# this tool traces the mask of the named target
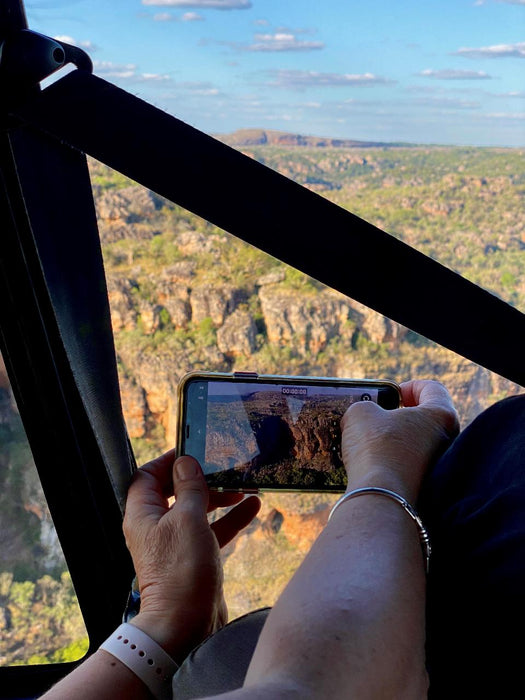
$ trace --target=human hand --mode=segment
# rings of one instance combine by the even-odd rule
[[[391,410],[383,409],[373,402],[360,402],[351,405],[344,415],[342,421],[342,456],[348,475],[348,490],[366,486],[381,486],[398,492],[412,502],[417,499],[424,474],[429,465],[439,457],[458,433],[459,425],[456,411],[446,388],[437,381],[418,380],[401,384],[403,408]]]
[[[175,462],[173,450],[139,468],[129,489],[123,526],[127,544],[134,562],[141,596],[140,613],[131,621],[160,644],[176,661],[180,661],[207,636],[221,627],[227,620],[227,611],[223,595],[220,549],[235,537],[238,532],[251,522],[261,506],[258,497],[244,499],[242,494],[210,493],[198,462],[190,456],[179,457]],[[234,508],[210,526],[205,514],[219,507],[231,506],[235,504]],[[175,503],[170,507],[168,498],[175,495]]]

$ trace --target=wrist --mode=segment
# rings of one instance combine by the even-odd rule
[[[408,475],[400,474],[398,469],[382,465],[370,467],[365,471],[357,474],[351,473],[348,479],[347,492],[360,488],[371,487],[379,487],[391,490],[403,497],[410,503],[415,503],[419,495],[421,484],[421,479],[417,472]]]
[[[405,497],[394,491],[383,487],[373,486],[366,486],[349,490],[339,498],[330,511],[328,518],[329,523],[335,512],[344,504],[350,500],[362,496],[379,496],[383,498],[387,498],[397,503],[410,516],[417,526],[425,563],[425,570],[428,575],[431,550],[430,542],[428,533],[419,515],[412,505]]]
[[[166,618],[145,612],[139,612],[129,623],[139,629],[146,634],[170,655],[173,660],[180,664],[183,660],[181,657],[183,653],[181,642],[176,625]]]
[[[179,666],[153,638],[138,627],[129,623],[123,623],[109,636],[101,646],[99,651],[109,654],[120,662],[118,672],[121,676],[125,666],[134,676],[126,675],[126,685],[130,691],[130,686],[137,686],[134,678],[139,679],[153,697],[157,700],[167,700],[172,697],[172,679]],[[116,663],[112,661],[111,665],[115,669]],[[141,693],[140,698],[145,694]]]
[[[201,633],[190,620],[176,619],[171,616],[148,611],[144,611],[137,614],[130,622],[146,634],[164,649],[175,662],[180,665],[193,649],[207,636],[207,632]]]

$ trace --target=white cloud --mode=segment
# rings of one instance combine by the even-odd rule
[[[170,76],[156,73],[138,73],[136,64],[119,64],[108,61],[95,61],[93,67],[96,74],[103,78],[116,81],[121,80],[136,83],[165,83],[171,80]]]
[[[497,119],[515,121],[520,121],[525,120],[525,113],[505,113],[499,112],[501,113],[489,113],[483,116],[490,119]]]
[[[513,99],[525,99],[525,91],[515,90],[502,93],[491,93],[491,96],[498,98]]]
[[[299,51],[303,51],[323,49],[325,45],[321,42],[315,41],[307,41],[299,40],[293,33],[285,32],[255,34],[253,44],[245,46],[237,45],[243,50],[257,52]]]
[[[180,8],[207,9],[232,10],[235,9],[248,9],[252,7],[250,0],[142,0],[142,5],[165,6]]]
[[[525,0],[495,0],[500,4],[509,4],[520,5],[525,6]],[[474,3],[475,6],[481,6],[487,4],[488,4],[488,0],[476,0]]]
[[[210,82],[206,81],[183,81],[179,82],[171,81],[166,92],[160,95],[161,98],[172,100],[186,101],[192,98],[219,98],[224,99],[224,94]],[[217,104],[216,99],[213,104]]]
[[[175,83],[175,87],[190,92],[195,95],[208,96],[217,96],[220,92],[218,88],[214,87],[212,83],[208,82],[200,81],[188,82]]]
[[[312,71],[279,69],[267,72],[272,79],[270,84],[277,87],[301,89],[313,87],[345,87],[366,86],[380,84],[384,84],[394,82],[386,78],[371,73],[357,74],[349,74],[327,73]]]
[[[65,43],[82,49],[88,52],[96,51],[98,47],[92,42],[88,40],[78,40],[68,35],[58,35],[54,37],[57,41]]]
[[[153,15],[153,20],[159,22],[164,22],[179,21],[183,22],[200,21],[204,20],[203,16],[195,12],[187,12],[183,14],[179,17],[169,12],[161,12]]]
[[[419,75],[423,77],[429,77],[433,79],[448,80],[470,80],[491,79],[491,76],[482,71],[476,71],[456,69],[440,69],[436,70],[432,69],[428,69],[421,71]]]
[[[437,96],[429,96],[417,98],[413,101],[413,104],[435,108],[450,110],[465,110],[478,109],[482,106],[479,102],[470,100],[459,99],[451,97],[440,96],[436,95]]]
[[[108,61],[95,61],[93,65],[94,72],[104,78],[119,79],[129,79],[136,75],[137,66],[134,64],[118,64]]]
[[[170,76],[165,74],[149,73],[141,73],[136,76],[137,82],[154,82],[158,83],[161,82],[163,83],[171,80]]]
[[[200,21],[204,20],[203,16],[195,12],[185,12],[181,17],[181,21],[185,22]]]
[[[464,47],[457,50],[454,54],[469,58],[473,58],[477,59],[482,58],[505,58],[509,57],[518,58],[525,58],[525,42],[520,42],[513,44],[501,44],[477,48],[470,48]]]

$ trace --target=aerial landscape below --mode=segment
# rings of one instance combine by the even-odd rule
[[[493,401],[519,391],[518,387],[291,268],[94,161],[89,160],[108,285],[124,413],[139,464],[175,444],[177,384],[188,370],[230,371],[403,380],[411,377],[440,378],[452,392],[464,426]],[[256,129],[220,136],[251,157],[308,187],[457,271],[521,309],[525,309],[524,149],[387,144],[369,145]],[[24,436],[17,410],[4,373],[0,391],[3,445],[0,491],[0,528],[6,535],[0,554],[0,660],[5,664],[76,658],[84,652],[83,630],[74,596]],[[226,596],[232,616],[273,602],[323,526],[333,495],[266,493],[258,520],[224,551]],[[322,245],[324,231],[320,230],[312,245]],[[374,260],[370,260],[370,283],[374,285]]]

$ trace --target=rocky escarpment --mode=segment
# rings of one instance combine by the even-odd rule
[[[440,377],[446,381],[459,406],[465,423],[487,404],[493,394],[508,390],[509,384],[419,338],[400,325],[264,256],[224,233],[176,211],[157,196],[131,184],[123,188],[104,190],[96,201],[100,228],[107,264],[108,289],[120,371],[124,411],[131,437],[142,441],[155,437],[154,450],[172,445],[175,438],[177,387],[181,376],[191,370],[229,371],[248,370],[270,373],[389,378],[400,380],[410,376]]]
[[[236,369],[247,369],[278,373],[304,373],[310,358],[318,358],[334,341],[347,350],[334,356],[322,373],[348,375],[352,347],[361,339],[377,344],[399,342],[408,332],[397,324],[369,312],[362,306],[327,289],[305,294],[287,285],[286,280],[272,275],[256,279],[250,303],[256,314],[246,309],[246,290],[229,284],[213,285],[200,282],[192,276],[190,264],[178,263],[154,276],[139,274],[132,279],[108,274],[108,286],[112,317],[121,369],[123,403],[131,436],[137,438],[146,437],[153,422],[160,423],[166,431],[168,444],[174,439],[173,416],[178,382],[183,374],[193,369],[229,371]],[[289,357],[284,366],[271,368],[264,352],[265,348]],[[357,356],[353,358],[353,376],[359,376],[361,369]],[[130,335],[140,329],[141,343],[130,343]],[[153,339],[164,332],[164,343],[154,343]],[[144,286],[148,288],[147,296],[141,293]]]
[[[370,142],[347,139],[341,139],[325,137],[319,137],[308,135],[271,130],[255,129],[240,129],[230,134],[221,134],[216,137],[232,146],[239,147],[259,145],[271,145],[285,147],[289,146],[296,147],[323,148],[343,148],[386,147],[392,144],[381,142]]]
[[[305,277],[101,165],[90,162],[110,299],[125,417],[139,463],[174,444],[177,384],[188,370],[254,370],[260,372],[354,377],[439,378],[450,388],[464,425],[492,402],[521,389]],[[267,165],[325,196],[520,307],[525,308],[523,176],[523,149],[362,148],[363,144],[260,131],[224,138]],[[50,656],[46,644],[37,652],[35,635],[66,646],[52,620],[60,618],[69,627],[82,624],[80,615],[62,602],[74,599],[71,583],[48,575],[64,568],[17,411],[3,374],[0,370],[0,424],[4,451],[0,463],[0,530],[3,534],[0,550],[0,636],[5,646],[14,617],[20,614],[15,656],[24,645],[30,654],[46,654],[49,661],[67,660]],[[256,520],[224,549],[226,598],[232,616],[273,602],[324,525],[334,497],[317,494],[264,493],[262,508]],[[311,436],[313,427],[306,421],[297,434],[306,459],[311,459],[304,436]]]
[[[150,223],[161,201],[149,191],[136,186],[131,185],[124,188],[95,191],[95,201],[101,239],[105,244],[125,239],[149,240],[159,233]]]

